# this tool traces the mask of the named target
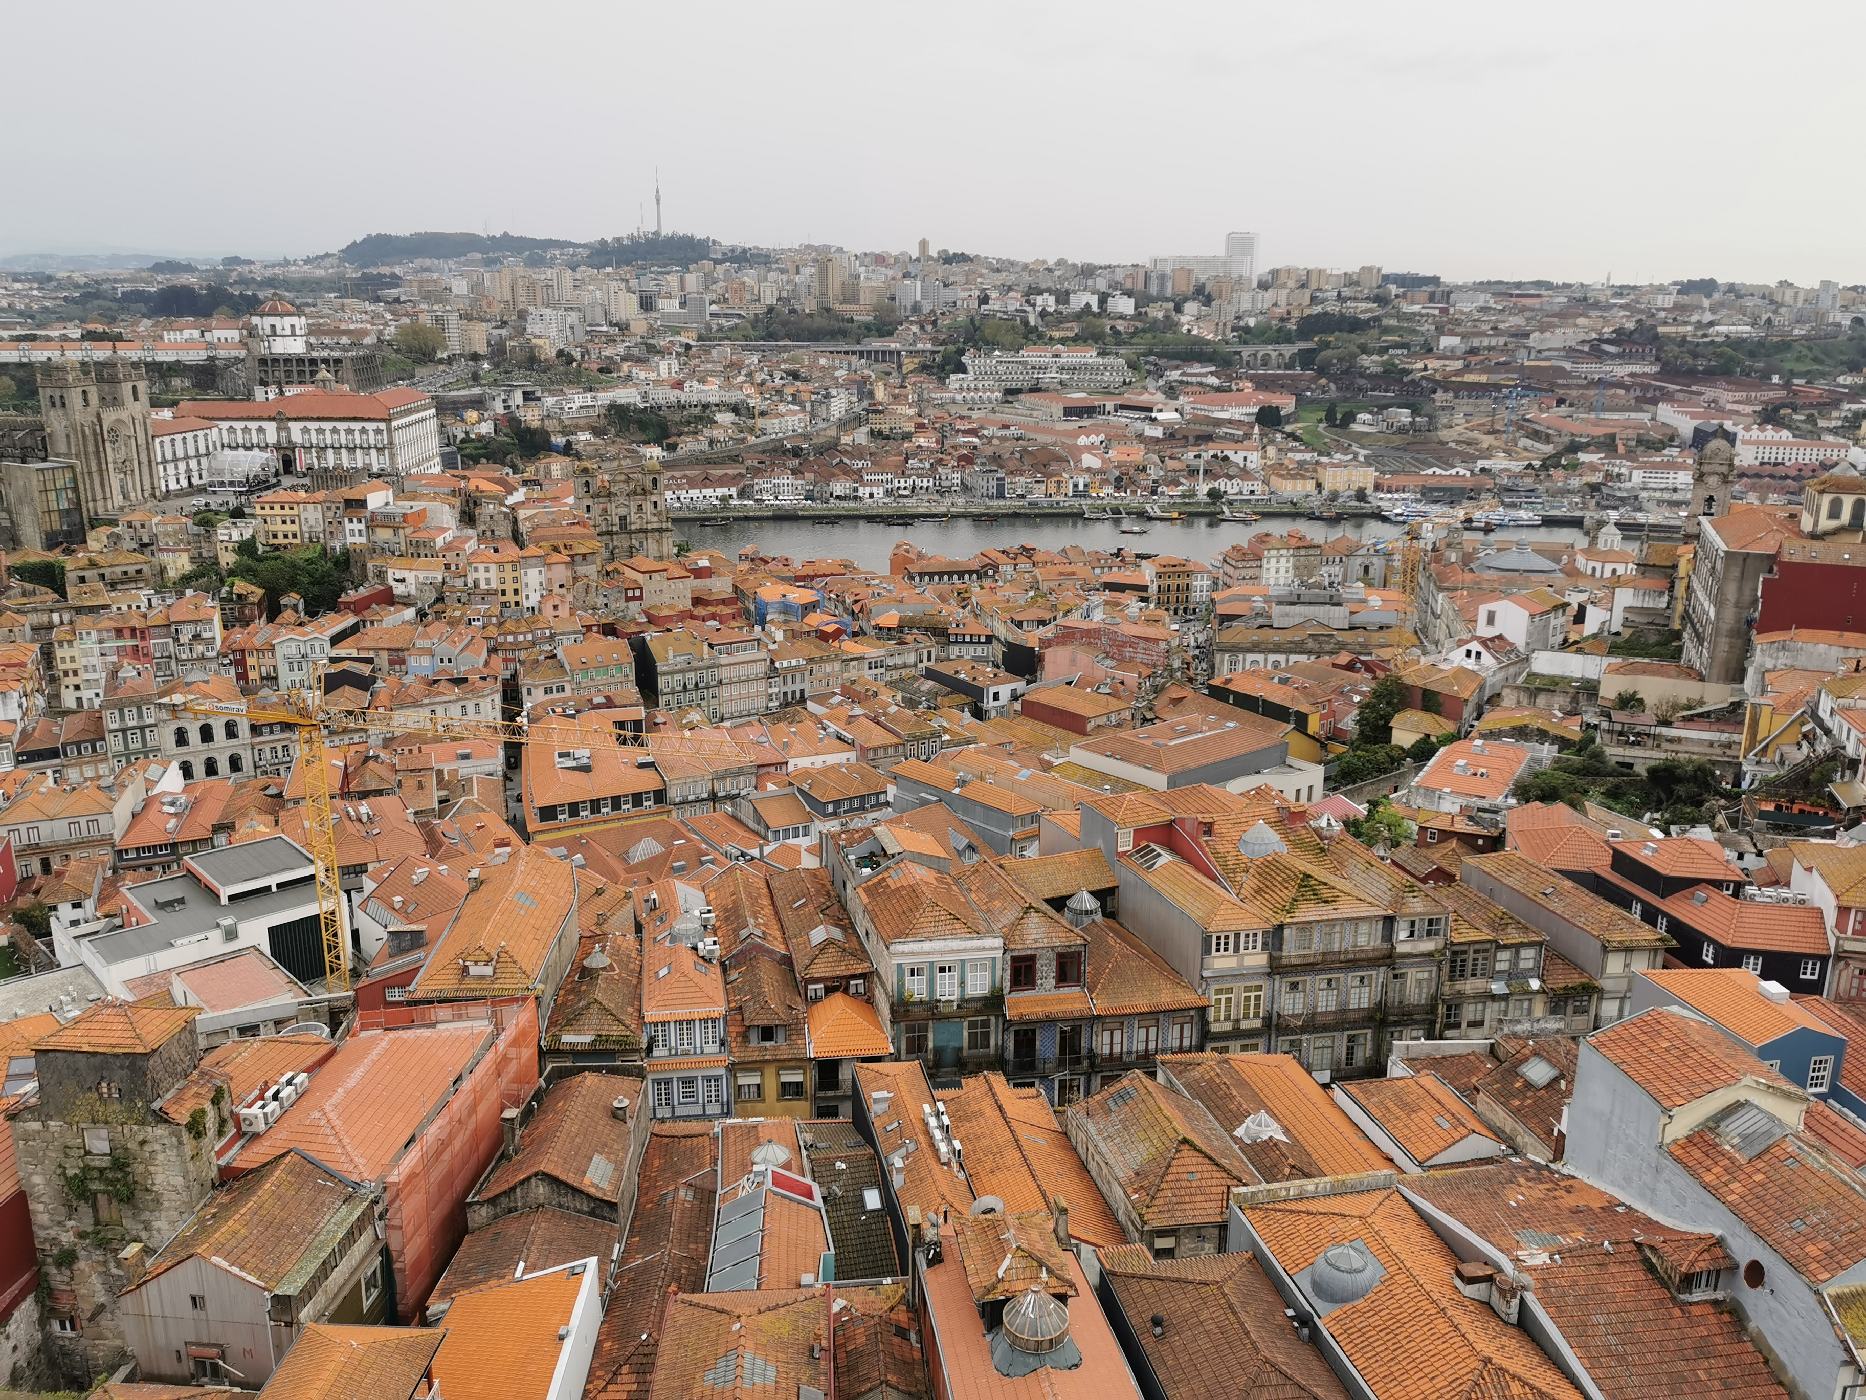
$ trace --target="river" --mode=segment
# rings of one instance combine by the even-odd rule
[[[1374,517],[1327,524],[1295,517],[1269,517],[1255,524],[1226,522],[1211,516],[1175,522],[1092,520],[1071,516],[1063,518],[1009,517],[993,522],[954,519],[899,526],[872,520],[751,520],[711,526],[677,520],[674,533],[695,549],[715,551],[731,557],[748,544],[765,553],[796,558],[842,558],[873,572],[887,572],[892,547],[903,538],[935,556],[966,558],[985,548],[1030,544],[1057,551],[1071,544],[1110,552],[1122,548],[1149,554],[1171,554],[1211,563],[1231,544],[1249,539],[1256,532],[1298,529],[1317,539],[1343,534],[1366,539],[1390,538],[1403,533],[1403,526]],[[1568,527],[1501,529],[1488,538],[1493,542],[1519,539],[1584,543],[1582,530]],[[1142,523],[1149,532],[1140,536],[1120,533],[1122,523]]]

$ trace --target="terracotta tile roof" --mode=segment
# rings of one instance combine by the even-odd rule
[[[857,1091],[865,1097],[876,1134],[877,1146],[884,1161],[899,1157],[904,1183],[894,1192],[902,1210],[916,1206],[926,1213],[949,1209],[956,1215],[968,1214],[975,1195],[960,1172],[940,1162],[922,1119],[921,1107],[937,1101],[920,1061],[859,1062],[852,1068]],[[910,1141],[916,1145],[900,1157],[903,1146]],[[877,1093],[889,1096],[877,1102]]]
[[[1158,864],[1151,870],[1131,856],[1122,857],[1123,865],[1137,874],[1161,896],[1200,927],[1210,931],[1236,931],[1265,930],[1275,922],[1266,910],[1256,906],[1247,907],[1214,882],[1206,878],[1186,862],[1175,857]]]
[[[1822,1034],[1835,1034],[1831,1027],[1801,1003],[1788,999],[1778,1002],[1764,994],[1760,977],[1742,968],[1687,968],[1655,968],[1642,974],[1648,981],[1751,1046],[1759,1046],[1797,1030],[1811,1029]],[[1814,915],[1818,926],[1821,917],[1818,909],[1805,910]]]
[[[336,1052],[333,1042],[314,1035],[295,1034],[231,1040],[206,1051],[194,1070],[158,1103],[158,1111],[173,1121],[184,1124],[196,1108],[210,1109],[216,1090],[225,1086],[229,1117],[258,1090],[275,1083],[286,1073],[314,1072]]]
[[[147,1054],[161,1047],[176,1035],[189,1031],[200,1008],[154,1008],[112,999],[98,1002],[38,1041],[34,1051],[63,1051],[97,1054]]]
[[[1412,1160],[1423,1165],[1474,1136],[1503,1146],[1458,1094],[1428,1069],[1411,1077],[1344,1081],[1340,1087]]]
[[[858,887],[857,896],[878,936],[888,945],[909,940],[980,937],[986,933],[985,922],[949,876],[910,862],[899,862],[877,873]]]
[[[1554,870],[1596,870],[1605,868],[1612,852],[1603,829],[1563,803],[1525,804],[1506,813],[1507,848],[1520,852],[1538,864]]]
[[[1817,1019],[1823,1026],[1847,1038],[1849,1049],[1840,1059],[1838,1079],[1842,1087],[1859,1097],[1866,1097],[1866,1009],[1834,1001],[1828,997],[1796,997],[1796,1004]]]
[[[552,1207],[539,1207],[504,1215],[468,1233],[427,1301],[427,1314],[432,1319],[456,1295],[514,1279],[522,1263],[527,1272],[537,1272],[594,1255],[606,1263],[616,1242],[615,1227],[605,1225],[586,1215]]]
[[[1803,1092],[1701,1018],[1660,1006],[1590,1034],[1584,1042],[1607,1059],[1664,1108],[1671,1109],[1691,1103],[1709,1093],[1748,1081],[1800,1097]]]
[[[1448,793],[1460,799],[1476,802],[1494,801],[1505,796],[1532,756],[1530,747],[1505,740],[1466,739],[1456,741],[1442,748],[1413,780],[1414,786]]]
[[[1095,891],[1115,889],[1118,885],[1118,879],[1100,848],[1090,848],[1012,861],[1005,866],[1006,873],[1034,899],[1045,901],[1065,899],[1081,890]]]
[[[1713,840],[1689,837],[1671,837],[1646,840],[1623,839],[1609,843],[1614,851],[1625,853],[1638,862],[1669,878],[1687,878],[1720,883],[1734,880],[1743,883],[1743,874],[1720,844]]]
[[[148,1264],[145,1282],[190,1258],[201,1258],[270,1293],[295,1293],[372,1207],[367,1191],[329,1172],[295,1151],[213,1193]]]
[[[1267,1183],[1390,1169],[1390,1162],[1297,1059],[1286,1054],[1194,1054],[1160,1056],[1161,1073],[1206,1108],[1220,1128],[1228,1132],[1257,1179]],[[1267,1114],[1283,1136],[1261,1136],[1254,1142],[1238,1137],[1238,1131],[1253,1114]]]
[[[594,1072],[574,1075],[556,1082],[546,1091],[536,1115],[524,1130],[517,1153],[499,1163],[473,1199],[490,1200],[536,1175],[548,1176],[577,1192],[609,1204],[619,1203],[624,1191],[628,1149],[628,1126],[613,1115],[613,1103],[619,1096],[640,1104],[641,1079]]]
[[[639,1167],[636,1204],[584,1387],[585,1400],[638,1400],[646,1395],[655,1364],[664,1307],[670,1290],[692,1295],[704,1289],[712,1239],[717,1183],[717,1138],[712,1124],[654,1124]]]
[[[1010,1211],[1045,1211],[1059,1197],[1070,1209],[1071,1235],[1099,1247],[1123,1240],[1124,1234],[1040,1089],[1012,1087],[1001,1074],[993,1072],[965,1078],[958,1089],[941,1093],[952,1125],[952,1133],[965,1147],[964,1162],[974,1193],[998,1197]]]
[[[892,1047],[871,1004],[841,992],[833,992],[809,1004],[807,1014],[808,1047],[812,1059],[863,1058],[886,1058],[892,1054]]]
[[[1067,1109],[1072,1126],[1091,1141],[1110,1164],[1114,1181],[1143,1225],[1155,1229],[1222,1222],[1232,1186],[1254,1183],[1255,1175],[1230,1136],[1202,1104],[1136,1071]]]
[[[1319,1320],[1372,1390],[1384,1400],[1440,1400],[1448,1396],[1509,1400],[1575,1400],[1579,1393],[1525,1332],[1502,1321],[1486,1303],[1460,1295],[1452,1278],[1458,1259],[1396,1190],[1385,1189],[1248,1206],[1245,1217],[1287,1274],[1301,1275],[1332,1246],[1359,1244],[1380,1267],[1381,1276],[1363,1296],[1327,1311]]]
[[[521,845],[502,863],[482,867],[482,884],[462,902],[407,992],[411,1000],[451,1000],[505,996],[540,990],[549,955],[573,914],[576,882],[573,867],[540,849]],[[490,976],[475,970],[489,968]]]
[[[465,1074],[493,1037],[488,1023],[469,1023],[357,1034],[341,1044],[275,1126],[245,1143],[231,1165],[236,1172],[249,1171],[294,1148],[356,1181],[376,1182],[391,1168],[437,1106],[451,1095],[455,1081]]]
[[[1805,1135],[1788,1132],[1750,1156],[1745,1136],[1727,1139],[1720,1130],[1749,1107],[1740,1102],[1714,1116],[1703,1128],[1671,1143],[1668,1152],[1713,1197],[1748,1226],[1808,1282],[1818,1288],[1866,1261],[1866,1182]]]
[[[1788,847],[1796,863],[1818,874],[1840,904],[1851,907],[1866,904],[1866,845],[1845,846],[1824,842],[1792,842]]]
[[[1015,1298],[1033,1286],[1058,1296],[1073,1295],[1075,1287],[1069,1266],[1070,1254],[1056,1237],[1052,1214],[1045,1210],[1008,1212],[966,1217],[952,1222],[957,1251],[975,1302],[981,1305]]]
[[[1566,1109],[1573,1093],[1578,1056],[1578,1040],[1568,1036],[1547,1036],[1519,1042],[1499,1040],[1496,1047],[1503,1059],[1467,1089],[1460,1090],[1468,1102],[1485,1101],[1509,1115],[1548,1147],[1557,1160],[1564,1150]],[[1534,1080],[1545,1072],[1531,1061],[1539,1061],[1553,1067],[1557,1075],[1538,1086]],[[1439,1056],[1426,1061],[1444,1078]]]
[[[444,1319],[445,1338],[433,1360],[435,1386],[445,1400],[543,1400],[561,1392],[558,1387],[575,1375],[570,1370],[560,1379],[559,1369],[574,1363],[564,1335],[579,1309],[599,1309],[597,1260],[587,1270],[571,1265],[458,1295]]]
[[[1527,856],[1507,851],[1466,858],[1460,877],[1466,883],[1477,883],[1470,878],[1475,873],[1498,881],[1557,918],[1584,931],[1608,949],[1671,947],[1674,940],[1567,878],[1553,874]]]
[[[1803,1119],[1802,1133],[1819,1144],[1833,1156],[1857,1173],[1866,1167],[1866,1131],[1823,1101],[1815,1100],[1809,1104]]]
[[[726,964],[724,974],[728,1011],[728,1050],[734,1062],[752,1063],[800,1060],[806,1056],[806,1004],[786,952],[769,950],[759,945],[747,945],[746,950]],[[782,1027],[782,1043],[763,1045],[749,1034],[750,1027]]]
[[[1115,921],[1103,918],[1090,921],[1081,931],[1087,941],[1084,982],[1096,1015],[1119,1017],[1203,1009],[1208,1000],[1146,944]]]
[[[1708,884],[1682,891],[1657,904],[1657,908],[1727,947],[1786,953],[1807,957],[1825,957],[1831,952],[1824,916],[1818,907],[1811,905],[1772,904],[1737,899]]]
[[[405,1400],[425,1393],[430,1366],[447,1333],[438,1329],[371,1326],[344,1326],[312,1322],[296,1340],[261,1391],[266,1400]]]
[[[1408,1179],[1408,1188],[1485,1240],[1527,1273],[1538,1298],[1603,1393],[1613,1396],[1688,1392],[1753,1400],[1785,1400],[1786,1393],[1728,1305],[1715,1301],[1677,1301],[1647,1255],[1673,1261],[1691,1250],[1723,1251],[1716,1237],[1672,1230],[1577,1178],[1529,1162],[1506,1161],[1440,1169]]]
[[[1155,1261],[1146,1245],[1123,1244],[1101,1254],[1102,1271],[1155,1378],[1174,1400],[1343,1400],[1347,1395],[1317,1349],[1302,1341],[1283,1317],[1283,1301],[1254,1257],[1244,1252]],[[1154,1337],[1149,1321],[1155,1315],[1169,1319],[1163,1337]],[[1212,1358],[1222,1355],[1226,1363],[1214,1366]]]
[[[726,993],[719,966],[701,957],[692,947],[658,940],[644,948],[642,967],[642,1001],[644,1022],[650,1023],[686,1019],[708,1014],[723,1015],[726,1009]]]

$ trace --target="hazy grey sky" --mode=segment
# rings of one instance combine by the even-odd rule
[[[0,251],[319,252],[371,231],[485,229],[584,238],[633,229],[659,164],[668,227],[751,243],[835,242],[856,250],[940,246],[1015,256],[1124,260],[1220,248],[1229,228],[1260,233],[1260,267],[1292,263],[1514,276],[1866,281],[1866,183],[1859,178],[1860,118],[1847,75],[1866,38],[1866,3],[1621,0],[1611,4],[1136,3],[929,0],[925,3],[517,3],[324,0],[313,6],[108,0],[85,8],[9,5],[3,21],[14,129],[0,218]]]

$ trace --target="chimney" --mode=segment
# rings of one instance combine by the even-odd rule
[[[481,867],[476,866],[467,870],[468,893],[477,892],[481,885]]]
[[[1490,1295],[1490,1306],[1500,1319],[1513,1326],[1518,1324],[1523,1286],[1522,1280],[1512,1274],[1500,1273],[1495,1276]]]
[[[628,1121],[630,1101],[627,1096],[618,1096],[612,1102],[612,1118],[624,1122]]]
[[[1497,1274],[1495,1267],[1483,1260],[1472,1260],[1458,1263],[1454,1271],[1454,1283],[1461,1296],[1490,1303]]]
[[[1785,1005],[1790,1001],[1790,995],[1787,988],[1778,982],[1770,980],[1758,980],[1758,990],[1763,997],[1776,1004]]]
[[[117,1256],[118,1264],[126,1279],[128,1286],[134,1286],[141,1282],[146,1273],[147,1259],[147,1252],[145,1244],[139,1240],[125,1246]]]
[[[1053,1228],[1057,1242],[1066,1251],[1072,1249],[1072,1241],[1069,1225],[1069,1209],[1063,1198],[1058,1195],[1052,1197],[1051,1208],[1053,1219]]]
[[[508,1157],[515,1155],[518,1149],[521,1108],[512,1107],[502,1110],[500,1117],[504,1154]]]

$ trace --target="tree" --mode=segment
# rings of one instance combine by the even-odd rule
[[[66,597],[65,565],[56,559],[39,559],[11,563],[9,571],[13,579],[49,589],[62,598]]]
[[[1408,762],[1419,763],[1428,762],[1451,736],[1422,735],[1407,750]]]
[[[1365,487],[1356,487],[1352,493],[1356,501],[1363,504],[1367,503],[1369,499],[1369,493]]]
[[[236,546],[236,559],[229,576],[252,582],[265,590],[269,615],[276,617],[282,597],[294,593],[303,598],[307,615],[316,616],[333,611],[340,596],[350,587],[348,552],[330,553],[318,546],[261,554],[247,551],[255,542],[247,540]]]
[[[1327,427],[1334,427],[1338,425],[1338,410],[1335,402],[1331,401],[1326,406],[1323,422]]]
[[[1390,806],[1385,798],[1376,797],[1370,802],[1365,815],[1348,821],[1344,826],[1350,836],[1368,846],[1377,847],[1384,844],[1390,847],[1409,844],[1413,840],[1414,825]]]
[[[50,908],[42,901],[35,900],[11,911],[14,921],[27,930],[35,940],[44,941],[51,937]]]
[[[1224,496],[1224,490],[1220,487],[1215,485],[1207,488],[1206,495],[1209,500],[1215,502],[1222,500]]]
[[[446,339],[444,333],[436,327],[419,322],[409,321],[399,327],[394,334],[393,343],[397,350],[411,359],[420,362],[434,362],[446,349]]]
[[[1629,713],[1642,713],[1645,709],[1645,701],[1637,691],[1628,688],[1620,691],[1611,700],[1610,705],[1613,710]]]
[[[1355,715],[1355,746],[1385,745],[1390,743],[1392,721],[1401,710],[1407,708],[1407,691],[1398,678],[1390,675],[1380,679],[1371,689]]]
[[[1283,424],[1283,415],[1279,406],[1272,404],[1263,404],[1256,412],[1255,421],[1259,427],[1274,428],[1280,428]]]

